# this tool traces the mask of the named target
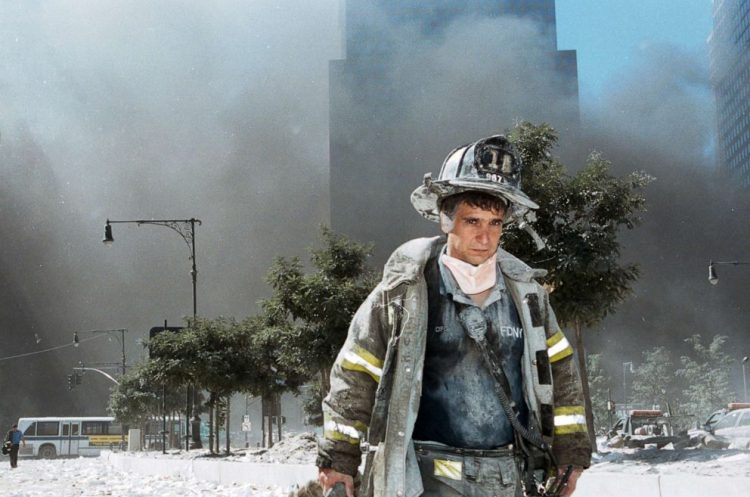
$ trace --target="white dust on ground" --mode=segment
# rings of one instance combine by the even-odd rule
[[[673,449],[671,445],[661,449],[649,448],[645,449],[607,448],[600,439],[599,453],[593,456],[590,471],[636,474],[689,474],[697,476],[709,476],[750,477],[750,450],[696,448]],[[222,457],[220,460],[265,463],[306,464],[315,465],[316,451],[315,434],[310,432],[287,435],[270,449],[232,449],[232,455]],[[181,452],[175,451],[164,456],[155,452],[136,453],[137,456],[183,458],[213,457],[205,449],[200,451]]]
[[[112,468],[105,460],[98,458],[84,458],[48,460],[20,459],[18,469],[11,470],[7,463],[7,458],[3,458],[0,473],[4,497],[89,497],[107,496],[114,497],[189,497],[193,496],[232,497],[287,497],[289,489],[273,486],[266,487],[249,484],[221,485],[207,481],[121,472]],[[592,467],[588,471],[595,473],[619,473],[633,475],[673,474],[707,476],[750,477],[750,451],[746,450],[700,448],[675,450],[669,447],[661,449],[603,449],[594,456]],[[208,457],[221,461],[255,462],[262,463],[313,464],[316,456],[315,436],[312,432],[288,436],[271,449],[233,450],[229,457],[209,456],[207,450],[171,451],[166,455],[153,451],[128,454],[137,457],[187,459]]]
[[[652,448],[640,449],[623,448],[619,449],[609,448],[600,444],[598,453],[592,457],[592,465],[588,472],[626,473],[631,474],[675,474],[701,476],[750,477],[750,451],[738,449],[710,449],[702,447],[679,449],[674,449],[671,444],[661,449]]]
[[[281,441],[276,441],[271,449],[259,448],[231,448],[230,455],[226,456],[224,445],[220,445],[219,454],[210,454],[209,449],[195,449],[187,451],[173,449],[164,454],[159,451],[145,451],[128,453],[128,456],[155,458],[171,458],[186,459],[209,458],[225,461],[235,461],[257,463],[308,464],[314,466],[317,455],[316,433],[308,432],[293,434],[285,434]]]
[[[100,496],[119,497],[189,497],[193,496],[230,497],[287,497],[287,491],[278,487],[262,487],[250,484],[221,485],[207,481],[191,479],[185,480],[174,477],[128,473],[115,470],[104,460],[97,457],[47,460],[21,459],[17,469],[11,469],[6,461],[0,469],[0,479],[3,489],[3,497],[96,497]]]

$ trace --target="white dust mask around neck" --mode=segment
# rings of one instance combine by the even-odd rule
[[[478,294],[494,286],[496,282],[496,253],[494,254],[483,263],[477,266],[468,263],[443,253],[441,256],[441,260],[445,266],[449,269],[463,292],[468,295],[473,295]]]

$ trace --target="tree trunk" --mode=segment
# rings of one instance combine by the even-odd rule
[[[215,442],[215,453],[220,455],[220,443],[221,409],[221,404],[220,399],[217,395],[217,405],[215,411],[215,417],[216,417],[214,426],[215,432],[214,440]]]
[[[213,440],[214,429],[213,431],[214,413],[215,408],[214,401],[214,397],[213,393],[209,393],[209,400],[208,404],[209,406],[209,425],[208,429],[209,433],[209,449],[211,454],[214,454],[213,447],[214,449]]]
[[[588,378],[588,374],[585,349],[583,341],[582,329],[580,320],[576,319],[574,323],[576,338],[576,345],[578,361],[585,407],[585,414],[589,437],[593,452],[597,452],[596,439],[594,429],[593,415]]]
[[[230,397],[227,395],[226,400],[225,428],[226,444],[225,450],[227,457],[230,453]]]
[[[267,448],[269,448],[273,447],[273,428],[272,424],[273,416],[272,417],[273,412],[271,411],[267,417],[268,422],[267,423]]]
[[[281,399],[281,394],[277,394],[275,397],[277,417],[277,426],[278,436],[277,440],[280,441],[282,440],[282,422]]]

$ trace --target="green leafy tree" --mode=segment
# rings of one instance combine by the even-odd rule
[[[611,175],[611,165],[600,153],[592,153],[584,166],[574,175],[568,174],[564,165],[550,153],[559,139],[556,131],[547,124],[535,125],[523,121],[514,130],[511,136],[524,160],[524,191],[540,205],[534,227],[547,246],[537,251],[532,240],[517,227],[509,229],[503,243],[512,252],[534,265],[549,271],[543,281],[551,290],[551,301],[561,325],[573,329],[585,398],[590,439],[594,442],[594,427],[582,329],[592,327],[610,313],[627,297],[638,274],[637,265],[621,263],[619,236],[621,228],[632,229],[639,223],[645,200],[642,190],[653,178],[643,173],[635,172],[621,178]]]
[[[684,380],[685,385],[683,393],[685,400],[685,407],[686,411],[702,420],[715,410],[727,404],[736,395],[730,387],[729,375],[733,362],[732,358],[723,350],[727,336],[715,335],[708,345],[704,345],[700,335],[696,334],[684,340],[692,347],[692,354],[680,357],[681,366],[677,371],[677,375]]]
[[[636,404],[651,407],[659,406],[662,411],[671,411],[670,414],[675,414],[679,408],[681,388],[679,384],[679,379],[674,373],[674,366],[669,349],[663,347],[657,347],[643,352],[643,362],[634,370],[632,385],[633,399]]]
[[[594,425],[596,432],[601,432],[610,427],[612,423],[611,414],[608,408],[610,397],[611,377],[603,366],[603,358],[601,354],[589,354],[587,358],[589,377],[589,388],[591,396],[591,402],[593,413]]]
[[[211,453],[215,450],[214,441],[218,439],[217,408],[222,400],[236,392],[243,391],[254,373],[255,367],[252,361],[252,343],[250,333],[232,319],[222,317],[215,319],[198,318],[182,331],[173,333],[165,332],[154,337],[149,344],[152,358],[151,362],[155,380],[173,386],[192,384],[198,388],[208,392],[209,424],[209,442]]]
[[[277,403],[280,395],[285,392],[298,393],[299,387],[309,380],[310,376],[308,372],[297,359],[291,361],[290,342],[295,331],[291,323],[279,319],[275,316],[261,315],[246,319],[242,325],[250,337],[251,343],[249,357],[254,366],[254,374],[247,378],[243,386],[243,391],[252,395],[262,397],[266,402]],[[273,432],[269,417],[269,425],[263,427],[269,447],[273,445]],[[281,435],[281,423],[279,423],[279,439]]]
[[[137,426],[141,428],[141,432],[145,437],[147,423],[167,413],[179,411],[183,407],[184,397],[184,389],[165,388],[154,380],[154,372],[149,361],[137,365],[129,370],[127,374],[120,379],[120,384],[114,387],[110,396],[108,409],[118,422],[124,425]]]
[[[329,376],[332,365],[347,336],[348,328],[354,314],[376,283],[374,275],[366,266],[367,259],[371,252],[371,247],[350,240],[334,233],[328,228],[322,227],[323,248],[310,249],[311,261],[315,270],[306,274],[299,259],[278,258],[268,272],[266,279],[273,290],[273,297],[262,302],[264,326],[271,332],[272,345],[280,360],[290,368],[316,380],[318,392],[311,397],[320,397],[329,391]],[[307,413],[312,420],[322,421],[321,406],[311,402],[306,405],[313,410]]]

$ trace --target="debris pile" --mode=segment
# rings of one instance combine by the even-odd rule
[[[317,456],[317,448],[316,435],[310,431],[287,436],[280,441],[275,443],[272,448],[265,448],[246,452],[244,459],[248,462],[279,463],[292,464],[314,464]]]

